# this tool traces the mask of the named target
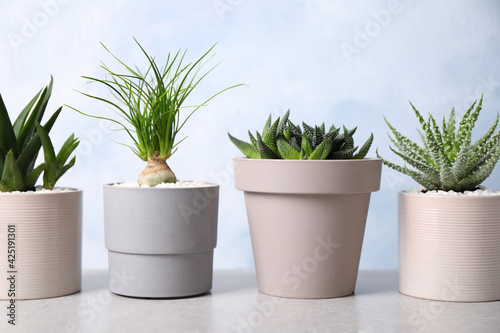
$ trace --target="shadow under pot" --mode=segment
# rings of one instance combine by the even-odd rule
[[[109,270],[109,288],[111,292],[126,296],[145,298],[165,298],[193,296],[207,292],[212,289],[213,255],[217,240],[217,229],[219,185],[196,187],[172,188],[129,187],[104,184],[104,205],[105,243],[108,250]]]

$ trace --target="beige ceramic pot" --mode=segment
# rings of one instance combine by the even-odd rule
[[[399,289],[401,293],[415,297],[442,301],[475,302],[500,300],[500,196],[444,196],[407,193],[399,192]]]
[[[381,159],[309,161],[299,160],[268,160],[237,158],[234,161],[236,188],[244,191],[259,291],[270,295],[294,298],[329,298],[349,295],[354,292],[371,192],[379,190],[381,167]]]
[[[82,224],[82,190],[36,193],[32,192],[20,193],[0,193],[0,249],[2,257],[0,261],[0,271],[3,277],[0,281],[0,299],[38,299],[62,296],[78,292],[81,288],[81,246]]]

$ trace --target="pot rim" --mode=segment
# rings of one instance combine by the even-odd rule
[[[31,196],[52,195],[61,195],[73,193],[82,193],[84,189],[69,187],[55,187],[58,188],[68,189],[70,191],[56,191],[58,192],[50,191],[38,192],[32,191],[22,192],[18,191],[12,192],[0,192],[0,196]]]
[[[411,193],[407,191],[413,190],[415,189],[407,189],[399,191],[398,190],[398,194],[404,196],[410,197],[433,198],[451,198],[460,200],[476,198],[489,198],[498,197],[500,200],[500,195],[496,194],[471,195],[465,195],[461,194],[457,195],[453,195],[433,193],[429,194],[425,193],[418,192],[420,193]],[[500,190],[491,190],[494,191],[500,191]],[[444,191],[447,192],[449,191]]]
[[[376,161],[383,161],[379,158],[374,158],[352,159],[339,159],[317,160],[301,160],[279,159],[256,159],[245,157],[234,157],[233,160],[242,161],[258,161],[262,163],[307,163],[311,164],[314,163],[321,164],[326,164],[330,163],[331,164],[335,163],[337,164],[360,163],[366,163]]]
[[[264,159],[234,158],[234,176],[236,189],[248,192],[294,194],[326,194],[369,193],[378,191],[380,187],[382,160],[377,158],[370,158],[355,160],[280,160]]]
[[[153,190],[157,191],[164,190],[188,190],[209,188],[213,188],[220,187],[220,185],[209,182],[204,182],[209,184],[211,185],[203,186],[181,187],[170,187],[172,188],[166,187],[135,187],[119,186],[115,186],[116,184],[120,184],[125,182],[115,182],[113,183],[109,183],[103,184],[103,188],[131,190],[140,190],[144,191]]]

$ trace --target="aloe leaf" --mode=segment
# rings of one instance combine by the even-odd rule
[[[61,170],[59,171],[57,176],[56,178],[56,182],[71,168],[74,166],[76,159],[76,157],[73,157],[69,163],[63,166]]]
[[[261,135],[257,131],[257,135],[258,151],[260,155],[260,158],[265,159],[278,159],[282,158],[278,155],[270,148],[263,142]]]
[[[41,173],[44,169],[45,167],[45,163],[42,163],[31,171],[24,179],[24,185],[26,189],[33,189]]]
[[[497,127],[499,120],[499,113],[497,112],[496,118],[493,124],[483,136],[472,145],[471,150],[472,153],[476,153],[480,148],[484,146],[486,142],[490,139],[494,132]]]
[[[262,140],[266,145],[268,147],[277,155],[279,155],[279,153],[278,148],[276,143],[277,135],[277,130],[279,123],[280,119],[279,117],[265,133],[263,133]]]
[[[3,172],[3,170],[5,159],[5,155],[6,155],[4,151],[0,148],[0,176]]]
[[[299,146],[302,146],[302,131],[300,128],[300,126],[295,126],[289,119],[287,123],[288,125],[287,130],[289,130],[291,134],[292,137],[295,138],[296,141]]]
[[[348,148],[333,152],[331,155],[333,159],[350,159],[354,154],[358,147],[357,146],[355,147]]]
[[[43,89],[41,89],[32,99],[26,106],[15,120],[13,127],[16,137],[18,136],[20,131],[24,126],[26,121],[33,106],[38,99]]]
[[[476,105],[477,101],[475,101],[471,106],[465,113],[460,121],[455,140],[454,149],[454,151],[457,155],[462,144],[462,142],[470,128],[472,111]],[[478,103],[479,111],[481,106]]]
[[[1,95],[0,96],[0,147],[4,152],[12,150],[15,156],[19,155],[18,154],[18,149],[16,137],[14,132],[12,126],[9,116]]]
[[[372,132],[370,136],[360,149],[353,157],[355,159],[362,159],[366,156],[368,152],[371,147],[373,140],[373,134]]]
[[[12,150],[9,150],[5,158],[1,181],[6,187],[4,190],[8,188],[12,191],[24,191],[24,183],[22,175],[16,163],[14,154]]]
[[[287,110],[287,111],[283,116],[281,119],[277,128],[277,133],[278,137],[282,135],[284,131],[289,118],[290,110]],[[287,140],[290,140],[288,137]]]
[[[43,147],[45,160],[45,169],[43,177],[43,187],[46,189],[51,189],[54,187],[57,175],[57,160],[53,146],[49,136],[46,130],[38,123],[36,123],[36,128],[40,138]]]
[[[250,137],[251,144],[256,152],[258,149],[257,145],[257,141],[250,131],[248,131],[249,139]]]
[[[491,155],[488,159],[486,163],[480,167],[474,172],[464,179],[458,182],[458,186],[463,187],[461,188],[472,190],[480,184],[489,177],[494,169],[496,164],[500,157],[500,144],[497,144],[495,151]]]
[[[422,127],[424,127],[426,126],[426,122],[424,118],[421,115],[419,111],[415,108],[411,102],[409,102],[418,120]]]
[[[350,149],[354,147],[354,141],[352,135],[355,132],[356,128],[350,131],[344,126],[343,128],[344,130],[344,144],[343,149]]]
[[[39,137],[39,133],[35,133],[30,139],[17,159],[17,163],[24,175],[28,174],[32,171],[39,152],[42,144]],[[62,107],[60,107],[43,126],[47,133],[49,133],[62,110]]]
[[[263,129],[262,134],[265,135],[269,129],[271,125],[272,119],[270,114],[267,120]]]
[[[58,169],[61,169],[64,165],[74,150],[78,147],[79,143],[79,142],[76,138],[75,140],[74,134],[71,134],[66,141],[65,141],[56,157],[57,162],[58,166]]]
[[[431,167],[426,164],[424,164],[417,160],[411,158],[395,150],[391,147],[390,146],[391,151],[395,154],[400,157],[407,163],[418,170],[424,174],[429,178],[435,183],[439,183],[440,181],[440,176],[439,172],[435,170]]]
[[[468,161],[466,175],[470,175],[472,173],[488,161],[491,156],[495,152],[497,145],[500,145],[500,130],[488,141],[477,150],[476,152],[472,153]]]
[[[308,158],[308,160],[319,160],[323,154],[324,149],[325,145],[325,141],[323,140],[311,153]]]
[[[246,156],[250,158],[256,159],[260,158],[259,152],[254,148],[252,144],[243,141],[236,138],[232,136],[228,133],[229,138],[234,145]]]
[[[295,160],[301,159],[300,153],[301,152],[297,150],[284,139],[282,138],[278,138],[277,143],[277,145],[280,155],[284,158],[282,159]]]
[[[334,130],[325,134],[323,143],[324,145],[322,154],[320,158],[322,160],[326,159],[329,155],[332,150],[333,146],[333,141],[338,132]]]
[[[312,149],[308,138],[307,137],[305,130],[304,131],[302,138],[301,155],[301,157],[308,159],[312,152]]]
[[[440,188],[434,184],[429,180],[422,174],[409,169],[406,167],[402,167],[382,158],[379,154],[377,149],[376,154],[378,158],[382,159],[383,164],[401,173],[409,176],[421,185],[430,190],[437,190]]]
[[[447,129],[447,135],[450,141],[450,143],[453,143],[455,140],[456,120],[455,115],[455,111],[453,107],[452,109],[448,120]]]
[[[301,148],[301,145],[297,142],[296,137],[292,137],[288,142],[293,148],[300,152]]]
[[[314,149],[320,145],[324,140],[324,136],[320,128],[321,127],[315,126],[312,137],[312,145],[313,149]]]
[[[303,130],[304,128],[303,132],[306,133],[307,136],[312,136],[314,132],[314,128],[313,127],[309,125],[304,122],[302,122]]]
[[[23,127],[21,128],[17,138],[19,149],[23,150],[29,140],[33,135],[35,128],[36,122],[40,122],[43,116],[51,94],[52,90],[53,83],[53,79],[51,76],[51,80],[48,86],[44,88],[41,95],[39,99],[25,123]]]

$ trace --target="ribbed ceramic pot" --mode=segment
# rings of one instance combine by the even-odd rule
[[[401,293],[420,298],[443,301],[474,302],[500,300],[500,196],[442,196],[403,192],[399,192],[399,289]]]
[[[349,295],[354,292],[371,192],[379,190],[381,171],[381,159],[308,161],[298,160],[270,160],[234,158],[236,188],[244,191],[259,291],[269,295],[293,298],[329,298]]]
[[[108,250],[109,270],[109,288],[114,293],[127,296],[146,298],[165,298],[190,296],[204,293],[212,289],[213,261],[213,253],[217,240],[217,228],[219,185],[203,187],[167,188],[128,187],[109,185],[104,185],[104,205],[105,243]]]
[[[50,298],[72,294],[81,290],[82,207],[82,190],[72,190],[61,192],[46,192],[38,193],[32,192],[0,193],[0,249],[2,256],[0,263],[0,271],[2,275],[0,282],[0,300],[15,299],[20,300]]]

